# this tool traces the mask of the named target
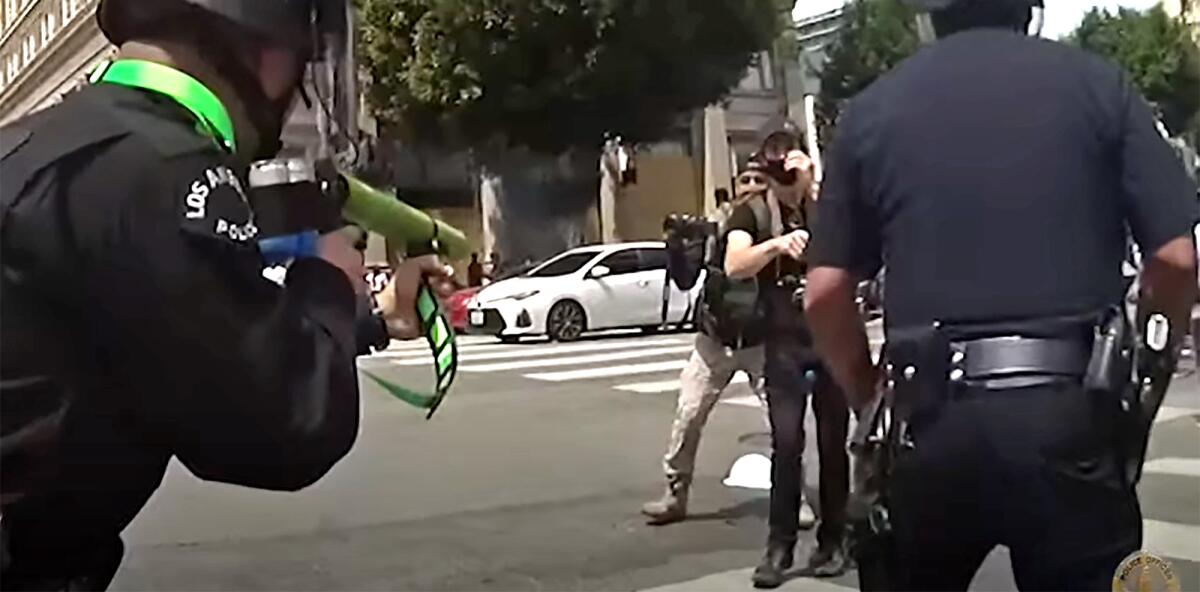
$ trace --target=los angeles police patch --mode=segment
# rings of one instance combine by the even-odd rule
[[[244,192],[241,181],[232,170],[224,166],[214,166],[208,168],[187,184],[181,204],[182,226],[188,231],[198,235],[215,238],[239,244],[251,243],[258,235],[253,213]]]

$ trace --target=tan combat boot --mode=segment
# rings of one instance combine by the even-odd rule
[[[669,479],[666,491],[661,499],[644,504],[641,512],[651,519],[647,522],[652,525],[663,525],[681,521],[686,517],[688,496],[690,483],[688,479]]]

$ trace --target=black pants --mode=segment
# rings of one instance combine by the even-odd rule
[[[1115,445],[1115,396],[1088,394],[1075,383],[993,391],[960,385],[951,386],[950,397],[938,410],[911,429],[916,449],[898,459],[892,489],[892,514],[903,581],[897,590],[966,590],[983,559],[997,544],[1009,547],[1015,581],[1021,590],[1108,590],[1119,561],[1141,546],[1141,516],[1135,493],[1124,482]]]
[[[772,486],[770,496],[769,541],[792,546],[797,540],[799,508],[803,484],[802,456],[805,445],[804,422],[808,397],[811,392],[818,431],[820,525],[817,534],[818,545],[825,550],[842,545],[846,530],[845,511],[849,486],[849,461],[845,446],[848,426],[848,408],[843,394],[809,347],[796,340],[768,338],[766,345],[765,375],[767,397],[772,430]]]

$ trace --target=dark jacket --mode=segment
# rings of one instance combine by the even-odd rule
[[[348,452],[357,435],[359,408],[355,363],[355,295],[340,270],[319,258],[294,263],[282,288],[263,278],[253,214],[243,191],[244,175],[212,140],[199,134],[191,114],[167,96],[102,83],[73,94],[60,104],[0,131],[0,182],[3,325],[0,329],[0,440],[6,564],[2,579],[6,589],[46,578],[73,578],[96,568],[96,557],[121,557],[119,536],[157,488],[173,455],[201,479],[275,490],[296,490],[315,482]]]

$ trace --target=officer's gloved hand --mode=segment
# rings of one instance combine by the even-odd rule
[[[389,283],[377,297],[380,316],[384,319],[388,333],[394,339],[403,340],[414,339],[422,334],[420,323],[416,310],[416,298],[423,278],[427,279],[437,298],[446,298],[455,291],[452,281],[453,269],[445,265],[434,255],[427,255],[404,260],[395,267]]]

